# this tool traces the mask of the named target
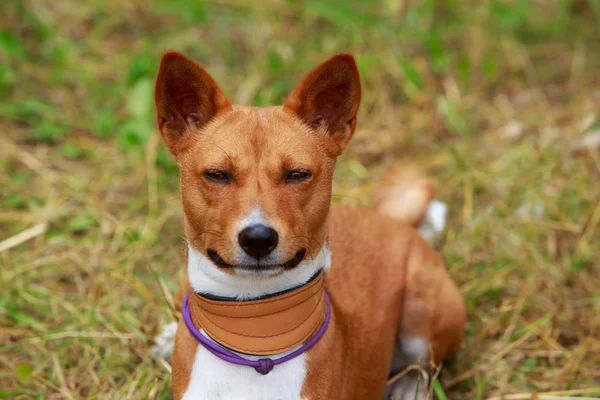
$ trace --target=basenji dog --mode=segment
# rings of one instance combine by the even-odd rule
[[[258,107],[232,105],[210,75],[193,61],[176,52],[167,52],[161,60],[155,91],[158,126],[163,139],[179,166],[187,250],[187,277],[172,358],[172,385],[175,399],[315,400],[320,399],[424,399],[426,385],[418,374],[409,373],[398,379],[386,393],[386,379],[410,365],[437,363],[460,346],[466,315],[462,298],[440,258],[413,227],[421,219],[432,196],[432,183],[411,170],[399,168],[378,192],[375,210],[331,204],[333,175],[337,157],[344,151],[355,130],[361,94],[359,75],[353,56],[342,52],[315,68],[289,95],[282,106]]]

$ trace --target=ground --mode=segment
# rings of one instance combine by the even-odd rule
[[[154,124],[153,81],[161,55],[167,49],[181,50],[205,66],[234,102],[253,105],[278,104],[308,70],[339,50],[355,52],[364,88],[357,134],[338,166],[333,201],[368,206],[373,183],[396,161],[418,163],[439,181],[436,197],[450,205],[448,228],[439,247],[467,302],[468,320],[465,343],[435,381],[434,397],[454,399],[529,399],[541,394],[600,396],[600,75],[600,4],[599,0],[423,1],[380,0],[368,2],[210,0],[197,2],[146,0],[24,0],[0,2],[0,267],[0,305],[0,398],[97,399],[166,399],[171,397],[169,365],[149,352],[155,334],[163,324],[174,320],[169,294],[182,276],[184,246],[176,166],[160,141]]]

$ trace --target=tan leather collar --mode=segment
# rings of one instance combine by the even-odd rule
[[[198,294],[191,294],[188,301],[192,320],[195,326],[202,329],[214,340],[223,346],[242,353],[257,355],[270,355],[289,351],[309,340],[320,328],[325,318],[327,306],[324,294],[324,273],[322,271],[305,285],[273,297],[248,301],[214,300]]]

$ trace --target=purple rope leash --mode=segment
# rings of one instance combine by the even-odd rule
[[[221,359],[230,363],[252,367],[258,372],[264,375],[268,374],[274,366],[290,360],[305,352],[314,346],[324,334],[329,324],[331,313],[331,305],[329,297],[326,291],[324,293],[327,304],[327,312],[324,322],[315,336],[296,350],[280,358],[274,360],[270,358],[263,358],[255,361],[246,359],[236,354],[230,350],[210,340],[200,333],[193,323],[191,318],[191,314],[188,303],[189,293],[185,297],[182,307],[182,313],[184,321],[189,331],[195,339],[214,355]]]

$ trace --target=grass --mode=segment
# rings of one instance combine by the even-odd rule
[[[597,0],[389,1],[353,2],[213,0],[205,1],[121,0],[65,1],[25,0],[0,3],[0,249],[0,286],[0,398],[97,399],[170,399],[169,365],[148,353],[158,327],[174,318],[166,294],[175,289],[183,271],[183,241],[176,166],[160,142],[154,123],[152,98],[153,82],[161,53],[169,48],[183,51],[209,69],[231,99],[239,103],[261,105],[278,103],[310,68],[339,50],[356,53],[365,92],[356,137],[339,164],[334,191],[336,201],[368,206],[372,185],[395,160],[419,162],[439,181],[437,197],[450,204],[450,223],[440,249],[465,297],[469,311],[465,344],[433,384],[437,399],[543,398],[542,394],[600,396],[600,151],[592,142],[600,133],[600,4]]]

